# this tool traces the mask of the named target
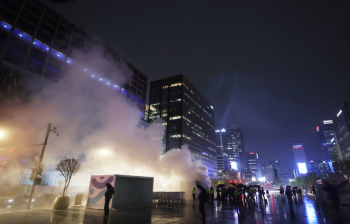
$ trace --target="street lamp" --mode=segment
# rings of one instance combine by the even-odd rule
[[[5,137],[6,139],[7,134],[4,130],[0,129],[0,140],[4,139]]]

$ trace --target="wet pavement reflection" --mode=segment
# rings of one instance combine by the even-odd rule
[[[135,223],[139,224],[146,223],[240,223],[287,223],[295,223],[299,224],[304,223],[350,223],[350,206],[341,206],[340,212],[335,210],[331,205],[323,205],[315,202],[313,196],[304,196],[295,198],[290,204],[285,197],[273,194],[268,196],[268,204],[263,204],[259,203],[245,204],[245,208],[242,212],[231,201],[211,201],[206,204],[206,211],[207,217],[205,221],[201,221],[201,215],[199,211],[198,201],[187,201],[187,204],[183,206],[154,205],[153,207],[116,211],[112,211],[108,218],[103,218],[103,210],[94,210],[82,208],[71,208],[67,210],[35,209],[30,211],[22,210],[16,210],[0,211],[0,224],[39,223],[68,223],[72,224],[91,223],[98,224],[127,223]]]

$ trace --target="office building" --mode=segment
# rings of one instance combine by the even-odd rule
[[[224,171],[227,170],[231,170],[231,165],[228,159],[228,154],[224,153],[225,152],[218,151],[217,154],[217,163],[218,175],[218,179],[223,179],[224,177]]]
[[[307,165],[308,173],[316,173],[319,177],[320,172],[319,168],[319,164],[323,162],[319,160],[311,160],[309,161],[308,161]]]
[[[333,152],[333,149],[335,145],[335,140],[334,131],[333,120],[322,120],[318,126],[317,125],[316,130],[319,136],[321,148],[322,148],[322,152],[324,160],[329,164],[331,161],[331,156]]]
[[[244,151],[244,146],[243,135],[241,129],[236,126],[238,125],[234,125],[230,124],[232,125],[227,125],[226,127],[219,130],[215,130],[216,138],[216,147],[218,151],[223,151],[228,154],[228,158],[230,162],[231,164],[232,162],[231,169],[232,169],[238,172],[246,170],[246,166],[242,162],[242,154],[245,150]]]
[[[215,132],[214,109],[206,98],[182,75],[179,75],[151,82],[149,104],[154,110],[149,110],[149,122],[151,123],[160,118],[162,125],[166,126],[166,133],[164,137],[165,152],[174,149],[181,148],[182,145],[188,145],[192,155],[192,160],[200,160],[208,169],[208,173],[209,177],[217,177],[217,154],[215,142]]]
[[[274,174],[275,174],[273,166],[269,164],[269,165],[266,164],[261,166],[261,177],[265,177],[266,182],[270,183],[274,182]]]
[[[252,172],[252,180],[255,181],[260,177],[260,166],[259,162],[258,153],[252,152],[246,152],[245,155],[246,155],[247,165],[248,169]]]
[[[17,99],[25,102],[31,94],[40,92],[43,87],[47,84],[60,82],[65,76],[65,71],[71,66],[76,66],[77,69],[81,69],[96,85],[103,85],[115,92],[119,92],[127,97],[131,100],[137,102],[141,111],[145,104],[147,89],[147,76],[140,71],[107,46],[96,42],[85,32],[80,29],[49,7],[44,2],[37,0],[2,0],[0,6],[0,94],[9,99]],[[119,78],[113,76],[114,73],[104,75],[95,73],[92,68],[87,67],[82,68],[77,64],[73,54],[74,50],[78,49],[84,51],[90,49],[93,44],[102,45],[104,57],[120,68],[128,67],[131,71],[124,74],[126,83],[118,83]]]
[[[295,170],[296,170],[295,174],[297,177],[303,175],[305,175],[307,172],[307,161],[304,148],[302,142],[297,142],[292,144],[292,150],[294,158],[295,166]]]
[[[350,160],[350,134],[349,136],[350,130],[350,102],[345,102],[340,105],[340,109],[337,114],[335,120],[335,124],[334,126],[335,132],[343,159],[346,160]]]
[[[327,178],[329,177],[328,170],[327,166],[325,161],[322,161],[322,162],[318,164],[318,168],[319,172],[318,177],[323,178]]]

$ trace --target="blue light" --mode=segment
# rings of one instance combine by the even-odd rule
[[[107,81],[107,85],[110,85],[109,81],[108,83]]]
[[[102,81],[102,78],[98,79],[101,81]]]
[[[95,77],[95,75],[93,74],[90,76]]]

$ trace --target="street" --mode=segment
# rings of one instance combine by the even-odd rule
[[[215,201],[206,203],[206,209],[207,217],[205,221],[201,221],[201,216],[198,207],[198,202],[188,201],[185,206],[178,206],[156,205],[152,207],[117,211],[112,211],[109,218],[103,218],[103,210],[98,210],[86,209],[82,207],[70,208],[67,210],[54,210],[47,208],[39,208],[28,211],[24,210],[11,211],[1,210],[0,219],[0,224],[14,224],[25,223],[29,224],[48,223],[68,223],[73,224],[84,223],[88,224],[131,223],[139,224],[154,223],[160,224],[167,223],[262,223],[295,223],[299,224],[304,223],[350,223],[349,206],[341,206],[340,211],[342,218],[342,222],[338,220],[338,215],[331,205],[323,205],[315,202],[312,196],[304,196],[293,203],[293,210],[290,209],[287,200],[283,203],[279,194],[269,195],[267,205],[260,205],[256,204],[248,207],[244,213],[244,217],[239,218],[233,205],[228,202]]]

